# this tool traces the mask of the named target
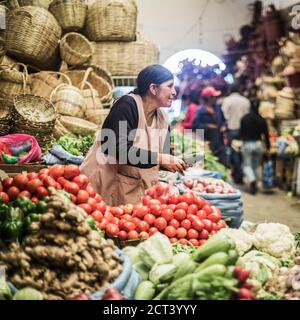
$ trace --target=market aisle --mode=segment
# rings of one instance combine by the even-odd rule
[[[285,224],[289,226],[292,232],[300,231],[300,205],[295,204],[290,200],[286,197],[286,193],[278,190],[271,194],[267,193],[263,193],[259,192],[257,195],[253,196],[248,193],[244,192],[243,193],[245,220],[261,223],[266,221],[269,222],[276,222]]]

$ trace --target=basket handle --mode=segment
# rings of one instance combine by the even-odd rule
[[[49,99],[52,104],[53,102],[52,100],[54,95],[56,93],[58,89],[64,86],[67,86],[68,84],[63,83],[61,84],[60,84],[51,92],[50,97]]]
[[[127,12],[127,9],[125,5],[124,4],[124,3],[117,1],[113,1],[115,2],[110,2],[106,7],[104,10],[105,10],[105,12],[109,9],[111,8],[109,7],[122,7],[123,11],[126,12]]]
[[[72,85],[71,79],[64,73],[60,72],[52,71],[47,71],[47,73],[52,74],[59,75],[63,77],[65,81],[66,79],[67,83],[67,84]]]
[[[89,67],[86,71],[84,75],[83,79],[80,86],[80,90],[84,90],[83,89],[84,86],[87,81],[89,74],[90,76],[91,71],[93,71],[93,68]]]
[[[94,89],[91,83],[87,81],[85,81],[85,82],[82,89],[81,90],[83,89],[85,85],[87,85],[91,91],[92,95],[93,102],[96,106],[96,95],[95,97]]]
[[[17,62],[18,63],[14,63],[11,67],[12,70],[14,67],[14,66],[19,65],[23,67],[23,71],[22,74],[24,74],[25,78],[25,83],[26,81],[25,85],[26,85],[28,78],[28,73],[27,66],[25,64]]]

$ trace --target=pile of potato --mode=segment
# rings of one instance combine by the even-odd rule
[[[114,245],[112,241],[101,238],[97,231],[92,230],[86,221],[86,213],[80,208],[75,205],[57,190],[51,188],[51,195],[48,202],[48,209],[38,222],[34,222],[31,226],[31,234],[26,237],[21,245],[14,243],[10,246],[10,250],[6,252],[0,252],[0,264],[5,264],[8,278],[16,287],[32,287],[42,292],[44,299],[55,300],[69,299],[82,292],[95,292],[111,283],[122,271],[119,257],[114,250]]]

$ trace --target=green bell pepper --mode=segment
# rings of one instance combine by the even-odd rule
[[[1,228],[1,237],[3,240],[10,241],[15,241],[21,238],[23,233],[23,222],[20,220],[15,219],[13,220],[6,220],[2,223]]]
[[[9,164],[16,164],[18,161],[19,160],[18,157],[8,155],[4,152],[2,152],[2,157],[4,161],[4,163]]]
[[[10,211],[10,207],[4,204],[0,205],[0,221],[4,221],[7,218]]]
[[[39,201],[36,205],[36,209],[38,213],[45,213],[47,210],[47,203],[44,201]]]

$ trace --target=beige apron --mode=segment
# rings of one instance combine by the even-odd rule
[[[81,167],[81,172],[87,175],[92,185],[103,198],[106,203],[113,206],[130,203],[135,204],[140,203],[145,190],[153,185],[157,183],[159,166],[157,165],[148,169],[143,169],[123,164],[112,164],[106,163],[110,158],[101,152],[101,143],[97,140],[88,153]],[[138,111],[139,120],[137,130],[133,144],[135,147],[140,148],[154,152],[162,153],[168,130],[168,119],[166,114],[162,110],[157,109],[152,125],[148,127],[145,116],[142,99],[139,95],[130,94],[136,102]]]

